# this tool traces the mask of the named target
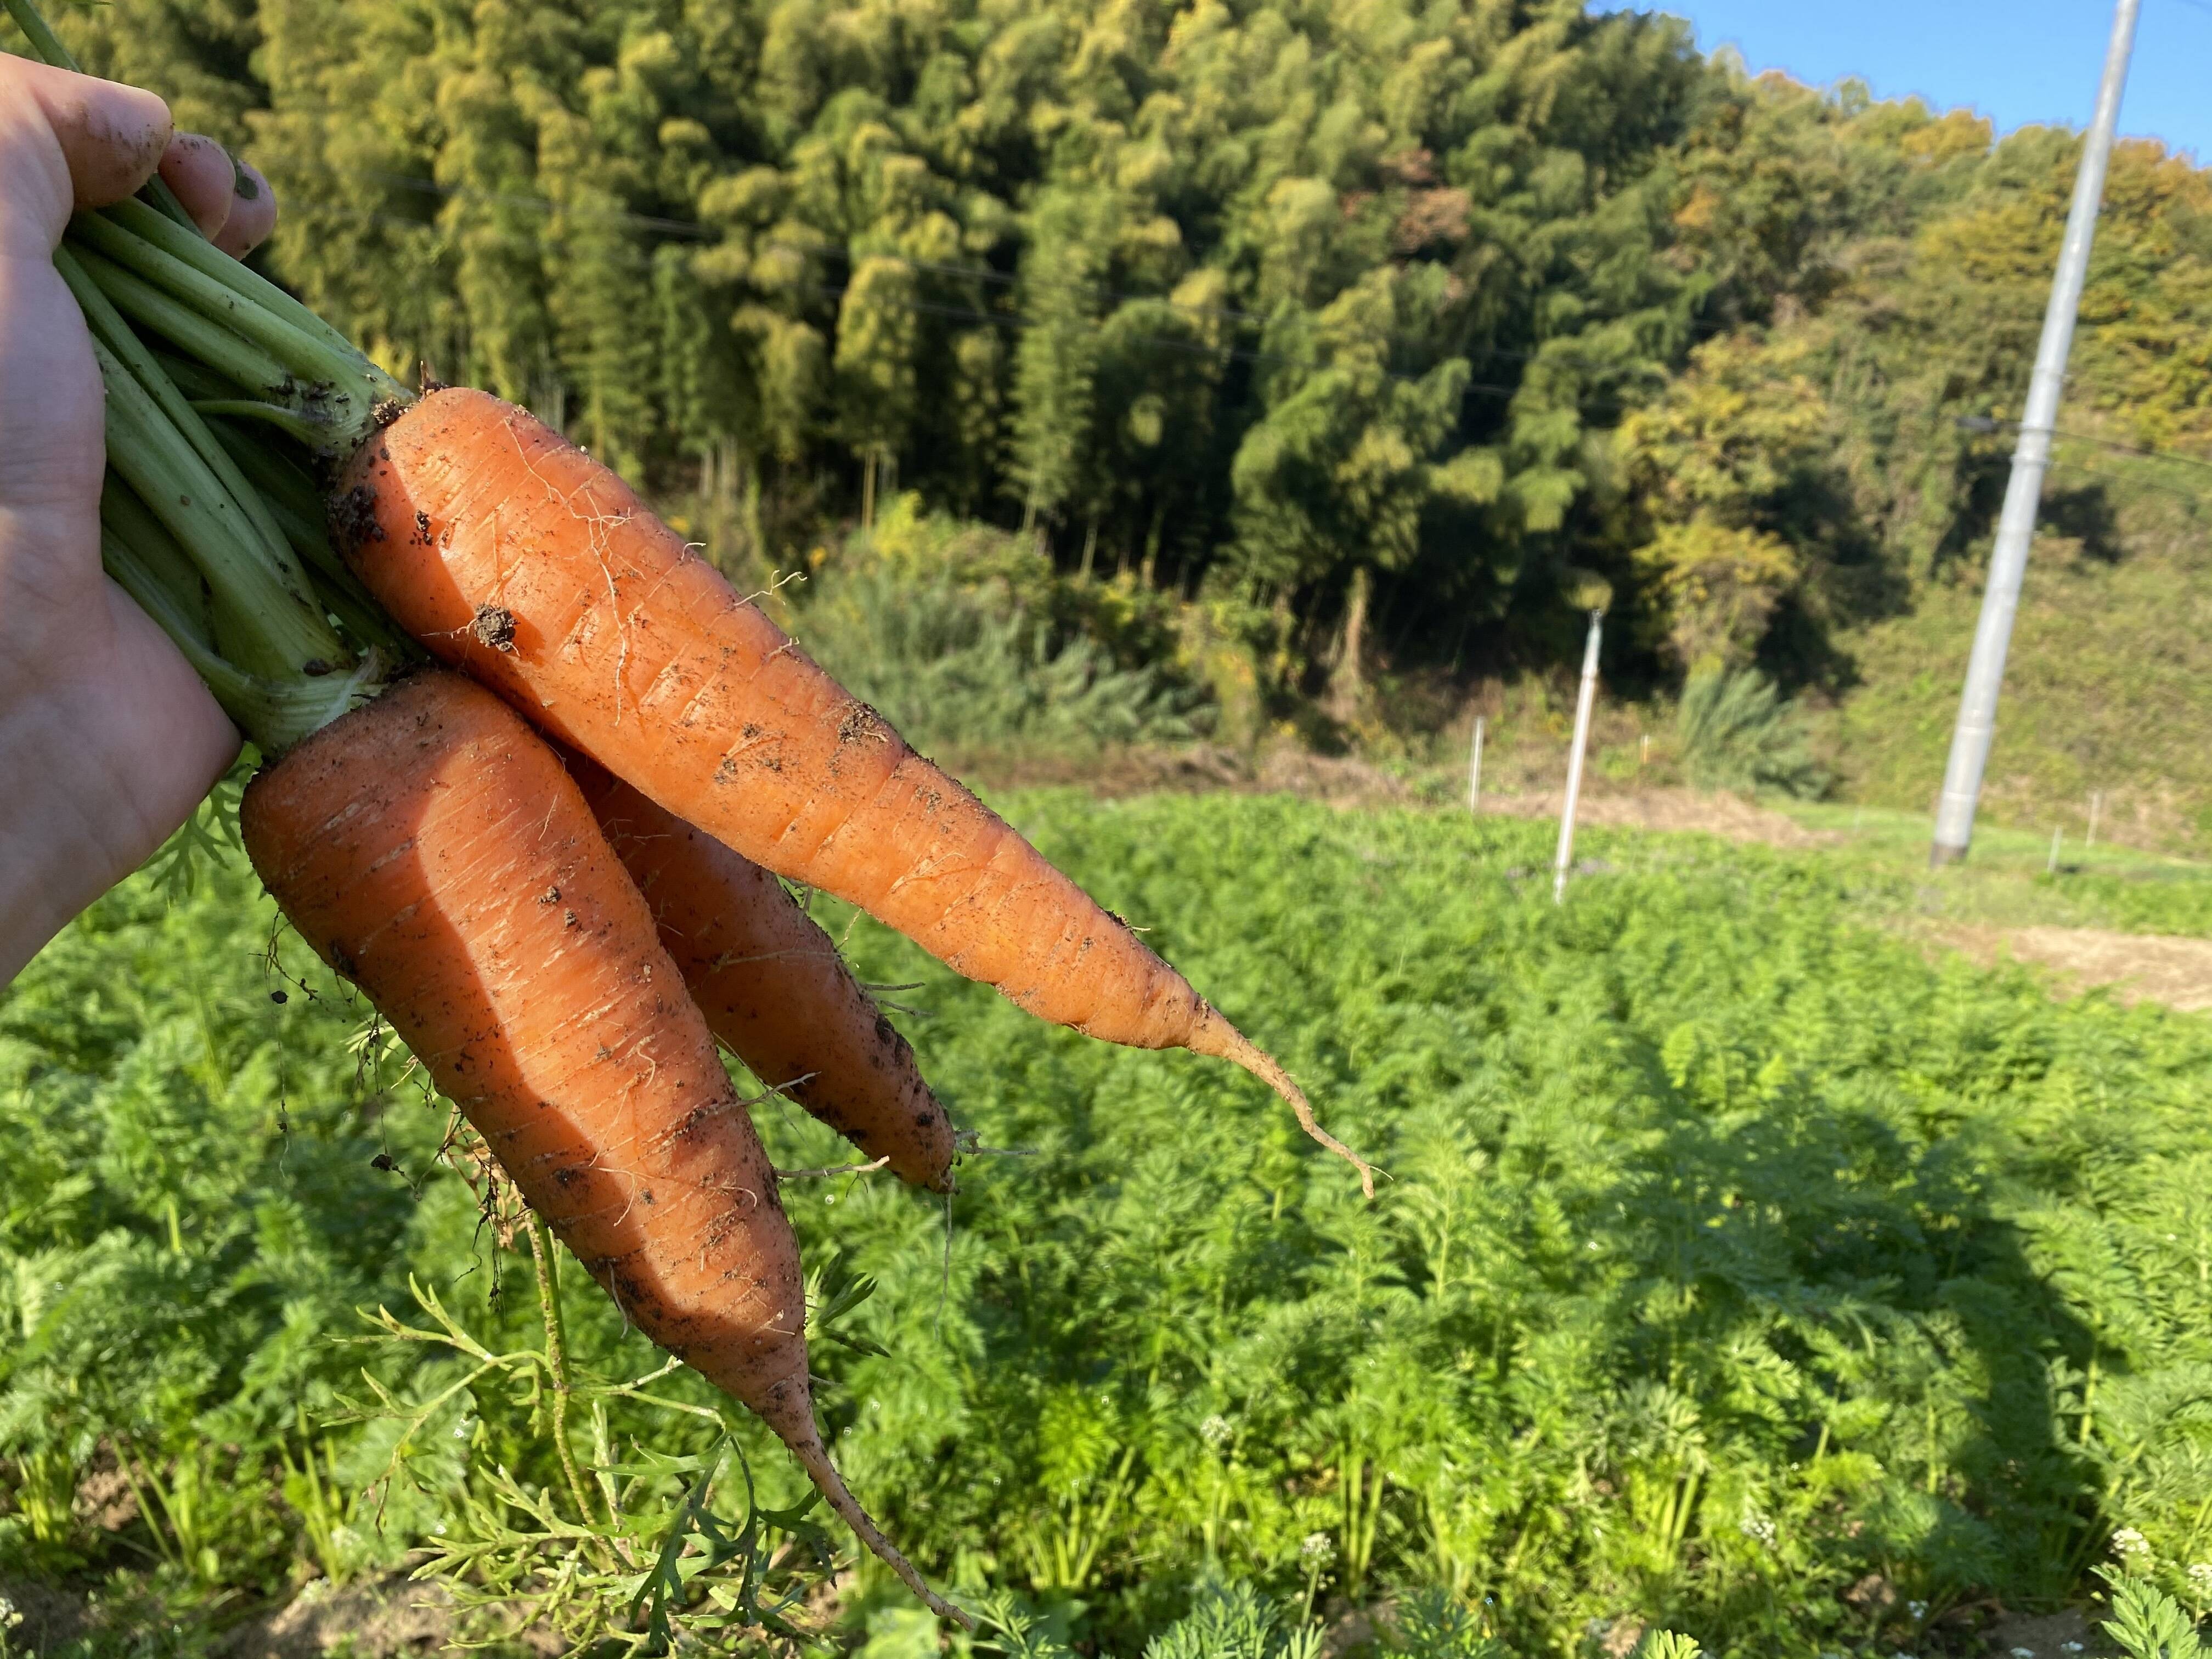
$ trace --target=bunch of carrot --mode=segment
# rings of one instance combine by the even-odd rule
[[[950,1191],[955,1134],[900,1038],[778,877],[844,897],[1037,1015],[1111,1042],[1226,1057],[1270,1083],[1316,1139],[1371,1172],[1319,1127],[1297,1085],[1169,966],[959,784],[915,752],[651,514],[621,479],[518,408],[470,389],[407,390],[301,304],[210,246],[158,186],[144,198],[76,218],[55,259],[86,313],[107,392],[110,471],[102,510],[104,562],[191,662],[263,760],[240,808],[245,847],[285,916],[327,963],[368,995],[489,1144],[524,1197],[641,1329],[763,1417],[854,1532],[939,1614],[961,1620],[881,1535],[829,1462],[809,1393],[801,1268],[773,1170],[717,1053],[716,1040],[907,1182]],[[43,58],[74,68],[27,0],[3,0]]]

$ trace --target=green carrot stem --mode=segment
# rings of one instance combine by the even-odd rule
[[[283,575],[269,563],[259,537],[195,451],[165,419],[152,397],[96,337],[94,349],[106,386],[110,461],[191,556],[217,598],[246,628],[239,653],[242,668],[264,674],[305,673],[311,665],[323,671],[343,665],[348,654],[312,600],[303,600],[304,577]]]
[[[360,599],[337,586],[326,586],[319,576],[316,586],[326,606],[349,635],[387,668],[428,659],[416,642],[399,631],[379,605]]]
[[[194,356],[245,385],[257,384],[256,368],[264,358],[272,358],[303,381],[336,383],[352,377],[353,368],[335,349],[245,297],[217,277],[176,255],[173,249],[139,233],[143,226],[157,226],[179,244],[185,239],[149,211],[141,214],[139,224],[125,228],[112,210],[104,213],[79,213],[70,221],[69,240],[92,249],[218,324],[223,333],[249,342],[258,349],[252,355],[233,352],[220,337]]]
[[[5,8],[28,40],[33,55],[43,63],[73,72],[82,73],[76,61],[33,6],[22,0],[4,0]]]
[[[132,550],[138,562],[173,597],[177,615],[190,621],[198,641],[214,649],[219,633],[212,592],[191,559],[131,485],[111,465],[104,483],[100,511],[103,535],[112,535]]]
[[[208,423],[262,500],[307,570],[319,599],[355,641],[377,648],[390,664],[402,664],[420,657],[419,647],[400,631],[331,547],[325,521],[323,497],[307,474],[267,444],[228,420],[217,417]]]
[[[166,221],[138,202],[126,200],[102,211],[103,218],[229,289],[240,298],[279,319],[329,349],[340,366],[379,381],[382,394],[405,396],[405,389],[371,362],[347,337],[285,290],[219,250],[204,238]]]
[[[319,448],[327,439],[327,431],[319,422],[299,414],[296,410],[269,401],[246,398],[192,399],[191,406],[202,416],[228,416],[260,422],[277,428],[312,449]]]
[[[241,732],[266,755],[276,755],[372,697],[379,687],[383,665],[373,656],[349,672],[321,677],[265,679],[246,673],[202,641],[182,600],[132,545],[103,525],[101,538],[102,566],[172,640]]]
[[[189,400],[231,398],[250,390],[198,361],[153,346],[151,353],[163,372]],[[86,250],[78,250],[80,259]]]
[[[242,731],[254,705],[255,681],[221,656],[211,643],[194,632],[194,619],[185,599],[168,586],[137,548],[103,524],[101,533],[102,567],[168,635]]]
[[[185,360],[199,364],[220,364],[222,376],[231,381],[218,395],[234,395],[240,388],[267,395],[282,395],[296,387],[295,375],[277,358],[87,245],[74,239],[67,252],[118,313],[143,329],[149,329],[186,354]]]
[[[97,253],[215,325],[190,331],[193,338],[170,337],[200,362],[267,397],[276,395],[322,429],[316,447],[334,457],[347,454],[375,428],[380,406],[405,399],[404,390],[357,350],[320,337],[241,290],[243,285],[227,277],[252,275],[206,244],[185,235],[138,204],[125,204],[100,214],[79,214],[72,222],[69,240]],[[267,366],[271,359],[285,371],[289,386],[272,384]],[[120,289],[112,298],[126,302],[133,294]],[[219,261],[229,272],[210,268]]]
[[[84,313],[85,325],[149,395],[162,416],[192,448],[248,522],[280,575],[290,578],[295,592],[305,599],[305,578],[295,566],[289,567],[283,536],[222,445],[158,364],[71,250],[55,247],[52,262]]]
[[[306,473],[280,456],[260,434],[218,416],[206,420],[209,427],[264,502],[287,539],[313,574],[323,574],[325,558],[338,569],[343,568],[328,546],[323,495]],[[194,401],[193,408],[206,416],[210,410],[208,402]]]
[[[54,263],[83,310],[106,392],[111,479],[101,505],[103,565],[171,638],[250,740],[275,756],[380,690],[394,659],[378,647],[398,640],[391,625],[331,553],[313,495],[304,507],[280,466],[253,465],[253,471],[279,480],[283,514],[265,499],[238,457],[179,389],[180,377],[204,403],[273,422],[326,454],[345,455],[374,428],[385,402],[406,399],[403,388],[310,311],[207,243],[157,178],[142,199],[76,217]],[[43,60],[72,70],[76,66],[29,0],[0,0]],[[175,379],[133,325],[178,349]],[[369,647],[356,664],[339,629]]]

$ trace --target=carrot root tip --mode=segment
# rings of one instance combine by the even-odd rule
[[[1375,1168],[1322,1126],[1305,1095],[1279,1064],[1209,1006],[1194,1041],[1188,1045],[1194,1051],[1229,1060],[1267,1085],[1289,1105],[1300,1126],[1312,1139],[1352,1164],[1359,1175],[1364,1196],[1371,1200],[1375,1196]]]
[[[889,1566],[905,1585],[936,1614],[972,1632],[975,1627],[973,1616],[933,1591],[914,1566],[882,1533],[844,1483],[818,1438],[787,1443],[818,1491],[866,1548]]]

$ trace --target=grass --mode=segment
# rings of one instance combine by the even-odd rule
[[[2212,672],[2212,599],[2207,597],[2201,474],[2062,447],[2063,460],[2094,459],[2096,471],[2061,471],[2046,501],[2008,654],[2002,707],[1985,791],[1985,819],[2042,835],[2063,823],[2071,841],[2082,834],[2091,791],[2104,790],[2108,830],[2143,846],[2178,853],[2212,849],[2212,751],[2203,742],[2203,688]],[[1918,586],[1911,611],[1853,630],[1837,642],[1857,679],[1835,708],[1816,718],[1818,745],[1844,775],[1845,793],[1872,805],[1905,808],[1929,802],[1941,776],[1981,597],[1978,582],[1937,580]],[[2128,487],[2112,493],[2099,473]]]
[[[1927,866],[1933,822],[1923,813],[1845,804],[1771,802],[1798,823],[1837,838],[1827,861],[1863,882],[1868,900],[1877,907],[1978,925],[2098,927],[2128,933],[2212,937],[2212,864],[2107,842],[2087,846],[2082,825],[2060,842],[2056,874],[2051,871],[2052,844],[2050,833],[1981,821],[1967,861],[1936,872]]]
[[[1373,1206],[1255,1084],[1190,1055],[1114,1050],[1039,1024],[831,905],[864,978],[897,985],[926,1066],[956,1118],[1011,1155],[969,1159],[948,1212],[890,1182],[849,1178],[787,1189],[810,1266],[877,1285],[842,1327],[886,1352],[817,1342],[826,1421],[854,1486],[937,1575],[1021,1624],[1130,1659],[1211,1606],[1206,1584],[1243,1586],[1292,1636],[1309,1615],[1393,1601],[1461,1633],[1439,1648],[1382,1634],[1413,1653],[1579,1655],[1590,1634],[1667,1624],[1720,1656],[1976,1652],[1989,1604],[2051,1607],[2090,1595],[2110,1563],[2202,1611],[2212,1554],[2212,1025],[2151,1008],[2051,1000],[2029,975],[1939,963],[1863,924],[1875,861],[1590,830],[1583,849],[1609,867],[1550,902],[1546,824],[1224,795],[1098,800],[1064,792],[1008,797],[1014,820],[1285,1059],[1332,1124],[1392,1174]],[[0,1551],[113,1610],[86,1653],[206,1650],[225,1623],[319,1575],[365,1575],[473,1540],[522,1588],[548,1554],[511,1494],[564,1490],[541,1392],[469,1372],[452,1345],[377,1337],[357,1307],[433,1331],[408,1275],[521,1380],[544,1347],[526,1238],[505,1248],[464,1181],[434,1161],[446,1115],[361,1042],[362,1013],[273,931],[248,875],[229,864],[177,908],[138,881],[73,927],[0,1000],[0,1127],[14,1160],[0,1204]],[[569,1277],[566,1328],[577,1388],[610,1401],[604,1428],[579,1404],[569,1449],[586,1469],[614,1466],[658,1536],[708,1538],[681,1501],[722,1431],[603,1390],[659,1363],[602,1298]],[[902,1601],[864,1567],[821,1642],[888,1659],[927,1650]],[[841,1162],[824,1131],[771,1104],[759,1116],[782,1168]],[[740,1424],[734,1440],[769,1510],[801,1489],[766,1437]],[[146,1497],[100,1518],[76,1498],[128,1477]],[[727,1462],[706,1500],[733,1528],[744,1491]],[[653,1385],[676,1407],[713,1405],[681,1374]],[[403,1417],[370,1407],[364,1364]]]

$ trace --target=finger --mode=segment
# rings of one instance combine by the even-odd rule
[[[194,133],[177,133],[170,141],[160,163],[160,173],[204,235],[214,240],[223,229],[233,208],[234,169],[229,154],[213,139]]]
[[[0,54],[0,249],[10,253],[50,255],[72,210],[106,205],[132,194],[152,174],[168,142],[172,124],[164,101],[151,93]]]
[[[275,227],[278,212],[275,193],[264,175],[250,164],[240,161],[236,164],[230,210],[222,232],[212,238],[218,249],[241,258],[269,237]]]

